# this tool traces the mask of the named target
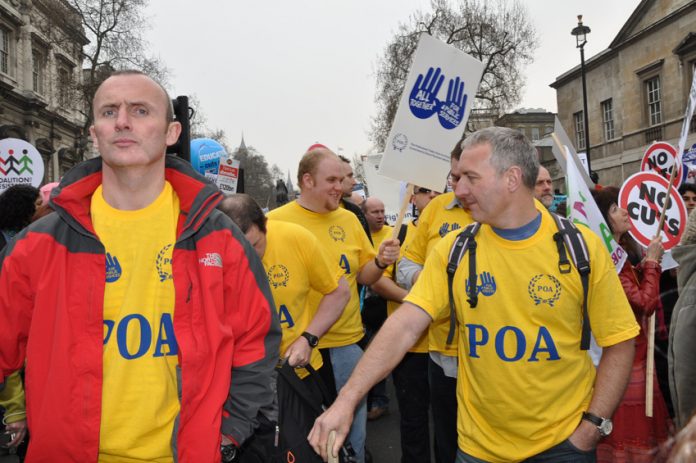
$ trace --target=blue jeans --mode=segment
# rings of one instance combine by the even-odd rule
[[[523,461],[523,463],[596,463],[596,450],[587,451],[579,450],[567,439],[547,450],[542,452]],[[455,463],[487,463],[486,461],[471,456],[464,453],[458,449]]]
[[[357,344],[354,344],[346,346],[338,347],[328,349],[330,353],[332,367],[337,391],[341,389],[348,380],[354,368],[362,356],[363,352]],[[358,463],[364,463],[365,450],[367,410],[366,403],[366,399],[363,398],[356,409],[350,431],[348,436],[348,440],[355,451]]]

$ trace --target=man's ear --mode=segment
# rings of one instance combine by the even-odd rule
[[[506,186],[509,192],[513,192],[518,190],[523,184],[522,175],[522,169],[518,166],[511,166],[505,173],[505,178]]]
[[[174,121],[169,123],[167,128],[166,135],[166,143],[168,147],[176,143],[181,133],[182,129],[180,122]]]
[[[309,172],[307,172],[303,174],[302,179],[303,185],[306,186],[313,187],[314,185],[314,180],[312,176]]]

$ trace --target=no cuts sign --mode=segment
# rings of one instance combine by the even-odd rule
[[[629,232],[642,246],[647,247],[652,239],[657,235],[660,216],[667,202],[668,181],[659,175],[651,172],[639,172],[628,178],[624,183],[619,194],[619,207],[628,210],[631,226]],[[684,203],[677,190],[674,187],[671,191],[669,205],[661,232],[662,242],[665,249],[670,249],[678,244],[686,225],[687,213]]]
[[[668,180],[669,180],[676,163],[678,168],[675,181],[674,188],[678,188],[681,184],[683,180],[683,167],[681,162],[676,162],[678,158],[677,149],[670,144],[665,142],[655,142],[649,146],[644,155],[641,164],[641,171],[646,172],[653,172]]]

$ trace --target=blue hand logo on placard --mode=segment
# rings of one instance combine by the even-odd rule
[[[436,113],[438,108],[439,102],[437,99],[437,95],[443,83],[444,79],[440,68],[434,69],[432,67],[428,69],[425,77],[420,73],[410,94],[409,101],[409,106],[413,115],[421,119],[426,119]]]
[[[442,127],[449,130],[458,127],[463,119],[467,100],[467,96],[464,92],[464,83],[458,76],[454,79],[450,79],[448,86],[447,97],[446,101],[441,104],[438,113],[438,118]]]

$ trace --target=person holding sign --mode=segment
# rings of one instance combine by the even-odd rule
[[[653,461],[655,448],[667,439],[670,423],[668,411],[655,374],[653,380],[653,417],[646,416],[646,369],[648,340],[646,335],[648,318],[658,309],[660,302],[660,262],[664,253],[661,237],[657,236],[651,241],[641,262],[634,266],[629,257],[619,274],[622,286],[637,320],[642,327],[641,332],[636,339],[636,351],[628,387],[621,402],[614,415],[614,432],[600,443],[597,450],[598,462],[622,462],[645,463]],[[592,192],[596,203],[617,242],[630,253],[638,246],[628,234],[631,224],[628,212],[618,206],[619,189],[615,187],[605,187]],[[634,253],[640,260],[640,254]]]
[[[449,314],[445,315],[430,325],[428,336],[428,372],[430,400],[433,414],[437,419],[433,421],[434,433],[434,452],[437,462],[450,462],[455,459],[457,447],[457,400],[456,393],[457,371],[457,342],[456,335],[451,344],[446,344],[450,323]],[[450,232],[460,231],[472,222],[472,218],[462,202],[456,197],[454,192],[447,192],[433,199],[420,216],[415,232],[404,252],[397,269],[397,283],[404,288],[410,289],[418,278],[427,257],[438,242]],[[455,185],[461,175],[459,163],[462,149],[460,140],[452,150],[450,156],[451,169],[450,174]]]
[[[485,287],[474,310],[468,305],[466,290],[470,253],[465,254],[454,277],[453,290],[458,331],[458,444],[456,463],[507,462],[511,461],[594,462],[594,449],[601,436],[611,433],[611,416],[626,388],[633,357],[633,338],[640,332],[609,256],[599,237],[587,230],[580,228],[588,249],[591,266],[587,310],[595,339],[605,349],[597,370],[581,344],[584,290],[574,265],[565,274],[559,267],[558,247],[554,237],[559,230],[549,212],[534,199],[533,192],[539,166],[535,146],[517,130],[500,127],[481,129],[465,139],[459,166],[461,177],[456,185],[455,194],[482,226],[477,235],[476,272],[495,278],[496,287]],[[371,386],[387,374],[434,320],[449,314],[447,271],[448,256],[457,234],[452,232],[440,241],[431,252],[416,283],[400,308],[389,317],[334,403],[315,423],[308,440],[325,460],[329,452],[336,453],[349,428],[354,408]],[[327,440],[333,430],[336,434],[335,446],[327,451]]]

